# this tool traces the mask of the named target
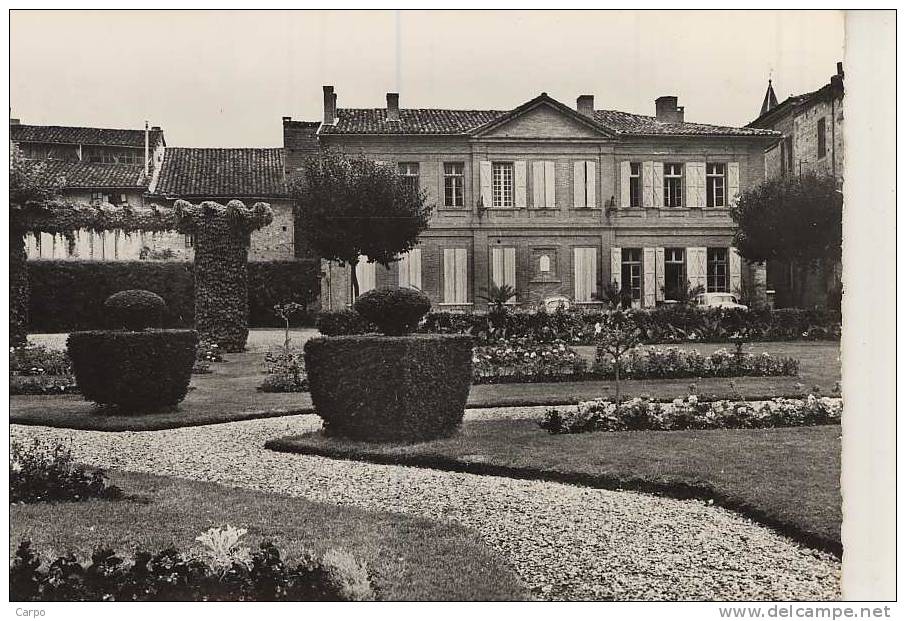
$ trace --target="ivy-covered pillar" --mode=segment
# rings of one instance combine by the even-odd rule
[[[248,334],[248,253],[251,232],[269,224],[273,217],[269,205],[265,203],[257,203],[250,209],[240,201],[232,200],[226,206],[210,201],[195,205],[178,200],[174,205],[180,217],[179,230],[192,235],[195,249],[194,269],[195,285],[195,326],[201,339],[217,343],[226,352],[238,352],[244,350]]]
[[[17,347],[27,343],[29,293],[26,246],[23,232],[11,226],[9,233],[9,330],[10,346]]]

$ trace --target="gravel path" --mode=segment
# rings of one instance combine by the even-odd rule
[[[839,562],[829,555],[800,547],[786,539],[731,512],[696,501],[686,501],[558,484],[345,461],[267,451],[262,446],[267,439],[318,428],[320,419],[309,415],[250,421],[164,431],[109,433],[11,425],[13,438],[72,439],[74,455],[81,463],[181,477],[304,497],[318,501],[385,511],[395,511],[460,523],[475,530],[487,544],[500,552],[538,596],[547,599],[583,599],[826,600],[839,598]]]

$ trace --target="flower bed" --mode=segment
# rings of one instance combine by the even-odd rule
[[[210,529],[195,539],[205,547],[201,553],[183,553],[171,547],[154,554],[137,550],[130,564],[109,549],[96,549],[89,564],[83,565],[72,554],[58,557],[45,566],[28,541],[20,542],[10,569],[10,596],[12,601],[366,601],[375,599],[375,592],[365,567],[347,552],[331,549],[319,560],[306,553],[295,566],[283,561],[274,543],[264,541],[254,553],[239,541],[247,530],[227,526]]]
[[[100,470],[89,472],[83,467],[75,465],[70,450],[61,444],[45,445],[35,439],[31,445],[24,445],[15,441],[11,442],[9,459],[10,479],[10,503],[27,503],[53,501],[80,501],[92,498],[120,498],[121,490],[115,486],[108,485],[106,475]]]
[[[565,434],[595,431],[664,431],[698,429],[752,429],[839,424],[842,412],[842,400],[810,395],[803,399],[778,398],[762,402],[702,401],[692,394],[683,399],[676,399],[671,403],[663,404],[644,397],[631,399],[622,403],[618,412],[615,403],[602,399],[583,402],[572,408],[553,408],[547,411],[538,425],[552,434]]]
[[[775,357],[766,352],[757,355],[743,352],[740,347],[734,353],[724,349],[720,349],[706,356],[695,350],[684,350],[674,347],[662,348],[645,348],[633,350],[622,359],[620,365],[620,378],[633,379],[662,379],[751,376],[797,376],[799,369],[799,361],[790,357]],[[614,378],[614,362],[598,347],[593,369],[597,378]]]
[[[31,394],[35,395],[48,394],[72,394],[78,392],[70,360],[66,352],[49,349],[43,346],[30,345],[10,348],[9,359],[10,395]]]
[[[501,341],[494,345],[477,347],[473,351],[473,384],[508,383],[572,381],[586,378],[588,374],[586,361],[574,350],[563,343],[531,343],[524,339],[515,341]]]

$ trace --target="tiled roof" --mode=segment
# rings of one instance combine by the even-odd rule
[[[10,124],[10,139],[15,142],[25,142],[94,145],[137,147],[144,147],[145,133],[143,129],[114,129],[83,127],[75,127]],[[157,129],[149,131],[149,144],[152,148],[163,139],[163,130]]]
[[[403,134],[452,135],[465,134],[508,113],[504,111],[484,110],[400,109],[400,122],[386,120],[386,109],[339,109],[337,124],[328,126],[322,126],[320,134]],[[631,135],[690,135],[713,136],[746,136],[771,135],[772,131],[749,128],[727,127],[694,123],[670,123],[660,122],[654,117],[609,110],[596,110],[594,121],[618,134]]]
[[[72,189],[115,188],[142,188],[146,186],[143,167],[139,165],[117,164],[107,164],[73,160],[42,160],[45,165],[44,174],[49,178],[65,177],[64,187]]]
[[[230,198],[251,197],[255,198],[282,197],[286,195],[283,148],[179,148],[167,147],[154,194],[176,197],[214,197]]]

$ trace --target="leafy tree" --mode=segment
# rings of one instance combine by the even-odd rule
[[[839,261],[842,255],[842,218],[843,196],[834,177],[814,174],[806,174],[796,177],[781,177],[766,181],[742,193],[737,203],[731,207],[731,214],[737,226],[734,238],[734,244],[742,256],[752,262],[776,260],[796,265],[801,271]]]
[[[599,350],[612,358],[614,363],[615,381],[615,401],[617,414],[621,407],[621,379],[620,374],[623,356],[641,343],[641,332],[622,311],[616,311],[611,315],[606,323],[602,324],[596,335]]]
[[[290,183],[290,193],[296,200],[296,214],[309,246],[319,257],[350,266],[354,297],[358,297],[360,288],[354,271],[360,256],[367,256],[368,261],[387,267],[416,245],[419,234],[426,230],[434,206],[427,204],[426,193],[413,191],[393,168],[361,157],[349,157],[341,153],[327,150],[305,162],[300,173]]]

